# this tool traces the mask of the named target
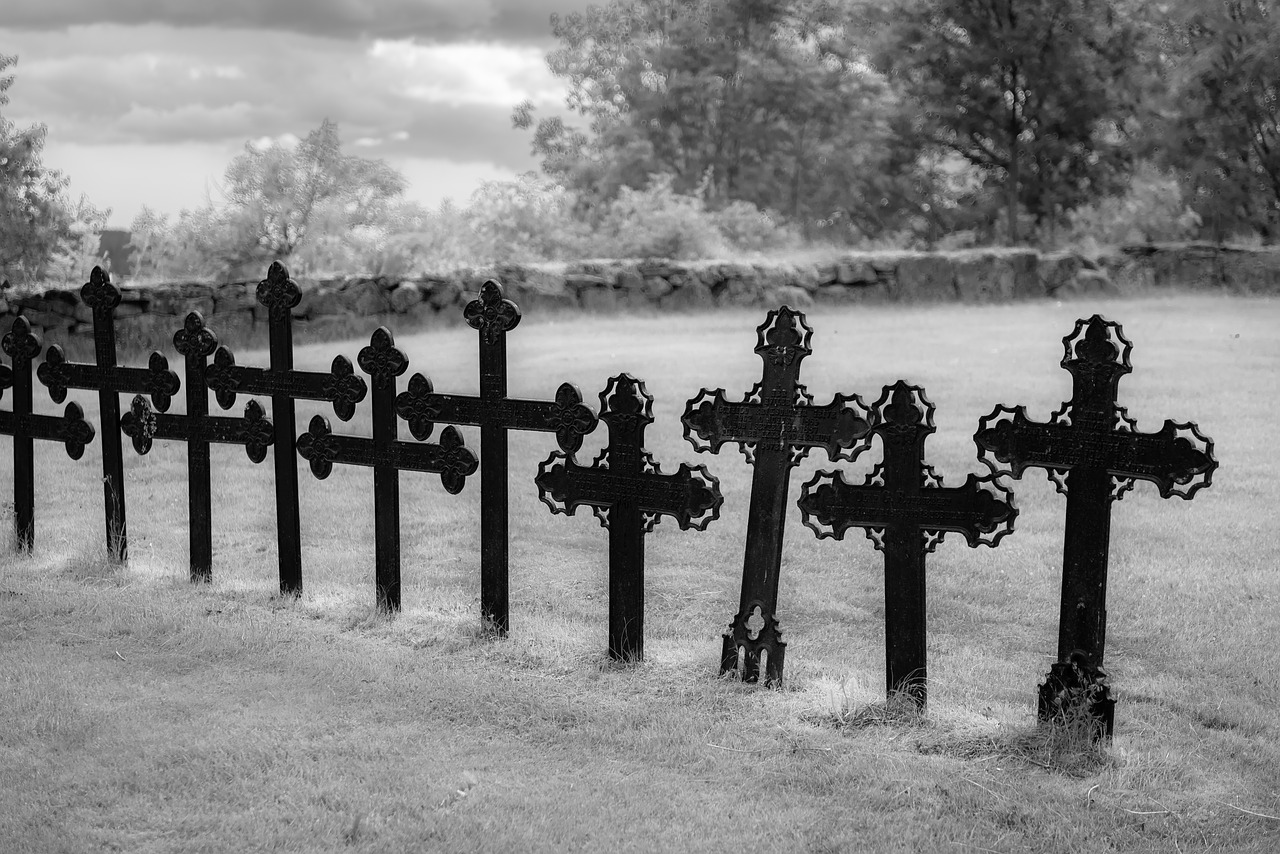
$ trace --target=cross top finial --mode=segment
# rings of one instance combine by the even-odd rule
[[[175,348],[179,354],[190,357],[205,358],[212,354],[217,348],[218,344],[216,335],[206,327],[202,314],[197,311],[191,311],[186,317],[183,328],[174,334],[173,339]]]
[[[487,343],[495,343],[502,334],[515,328],[521,320],[520,308],[512,301],[505,298],[501,284],[492,279],[486,281],[481,287],[478,299],[470,301],[464,309],[464,318],[470,326],[480,331],[483,338]]]
[[[812,336],[812,330],[807,324],[803,315],[784,305],[769,312],[764,322],[758,329],[758,342],[755,352],[768,362],[783,366],[789,366],[800,361],[812,352],[810,344]]]
[[[361,368],[374,379],[375,383],[391,382],[406,371],[409,363],[405,354],[396,347],[391,332],[385,327],[379,327],[373,334],[369,345],[361,349],[358,355],[358,362]]]
[[[1132,343],[1125,338],[1120,324],[1108,321],[1100,315],[1095,314],[1091,318],[1078,320],[1071,334],[1064,337],[1064,356],[1061,366],[1071,371],[1073,366],[1086,366],[1096,368],[1108,368],[1115,371],[1117,376],[1129,373],[1132,369],[1130,358]]]
[[[911,385],[900,379],[894,385],[884,387],[882,394],[872,408],[874,428],[884,430],[904,430],[913,432],[920,431],[926,434],[933,433],[936,429],[933,423],[934,406],[925,396],[924,391],[921,387]]]
[[[298,305],[301,299],[301,292],[297,284],[292,280],[286,267],[278,260],[272,262],[268,270],[266,279],[259,282],[256,295],[258,302],[274,313],[286,311]]]
[[[13,321],[10,332],[6,333],[0,342],[0,346],[5,354],[9,355],[15,366],[19,363],[28,363],[40,354],[41,346],[41,341],[38,335],[32,332],[29,321],[24,316],[19,316]]]
[[[648,394],[643,381],[637,379],[629,374],[623,373],[611,378],[606,387],[600,394],[601,408],[600,419],[611,425],[616,424],[629,427],[631,422],[638,421],[642,426],[653,423],[652,406],[654,398]]]
[[[121,291],[111,282],[110,275],[99,266],[95,266],[91,272],[89,281],[82,286],[81,293],[81,298],[83,302],[96,312],[110,310],[119,305],[121,298]]]

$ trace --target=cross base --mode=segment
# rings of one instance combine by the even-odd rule
[[[781,640],[781,633],[776,619],[765,615],[765,625],[757,632],[752,632],[747,623],[757,608],[752,607],[736,615],[723,639],[721,674],[736,673],[738,669],[739,651],[743,651],[741,678],[744,683],[755,683],[759,681],[761,651],[767,652],[765,683],[768,687],[781,686],[783,676],[786,643]]]
[[[1092,743],[1101,740],[1112,741],[1116,700],[1111,698],[1107,674],[1101,667],[1092,665],[1087,654],[1076,650],[1065,660],[1052,665],[1044,683],[1039,686],[1038,719],[1043,724],[1063,726],[1079,725],[1086,717]]]

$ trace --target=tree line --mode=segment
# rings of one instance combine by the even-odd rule
[[[169,219],[147,210],[133,223],[135,271],[162,277],[231,275],[286,256],[300,269],[397,273],[433,266],[595,255],[695,256],[819,244],[935,247],[1186,239],[1274,243],[1280,235],[1280,0],[642,0],[615,0],[550,20],[558,44],[546,61],[568,90],[563,112],[542,117],[529,102],[514,107],[512,124],[527,135],[542,171],[513,182],[486,182],[466,205],[429,209],[403,200],[404,178],[383,162],[344,154],[336,125],[328,120],[295,145],[249,145],[227,168],[221,200]],[[0,271],[48,277],[74,259],[106,217],[85,201],[67,200],[65,178],[39,164],[44,128],[17,129],[0,115]],[[0,108],[5,104],[13,74],[0,77]],[[15,61],[0,55],[0,76]]]

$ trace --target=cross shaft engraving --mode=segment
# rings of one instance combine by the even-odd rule
[[[350,360],[342,356],[335,357],[329,373],[300,371],[293,369],[292,309],[301,301],[301,291],[284,266],[277,261],[270,265],[266,278],[258,284],[256,297],[259,303],[268,309],[270,360],[269,368],[236,365],[234,355],[226,347],[219,347],[207,372],[208,383],[221,407],[226,410],[234,404],[237,393],[271,396],[274,421],[274,467],[280,590],[282,594],[300,595],[302,589],[300,510],[295,444],[297,434],[295,401],[301,399],[331,402],[336,416],[345,421],[353,417],[356,405],[368,394],[365,379],[355,375]]]
[[[560,449],[571,455],[581,447],[583,436],[596,429],[596,415],[583,403],[580,391],[570,383],[561,384],[553,401],[507,398],[506,333],[515,328],[522,317],[518,305],[504,297],[501,285],[492,279],[482,285],[478,297],[464,308],[464,319],[479,332],[479,396],[435,394],[431,381],[418,372],[410,380],[407,391],[397,396],[397,412],[406,420],[415,439],[428,439],[436,422],[480,426],[481,548],[481,618],[501,636],[509,632],[509,475],[508,430],[554,432]]]
[[[703,530],[718,516],[723,502],[718,479],[710,475],[705,466],[692,467],[682,463],[675,474],[663,475],[650,453],[643,448],[645,427],[653,422],[652,399],[641,382],[627,373],[612,377],[601,395],[600,419],[608,428],[609,444],[589,467],[578,464],[573,455],[557,451],[541,464],[536,480],[542,501],[554,512],[573,516],[578,506],[589,506],[610,535],[609,564],[610,601],[608,655],[615,660],[633,661],[643,659],[644,575],[644,534],[655,526],[663,514],[674,517],[682,530]]]
[[[705,390],[688,402],[682,419],[686,437],[698,451],[717,453],[724,443],[737,442],[748,461],[754,466],[739,610],[724,637],[720,672],[736,671],[741,651],[743,681],[758,681],[761,652],[766,654],[766,684],[779,684],[783,677],[785,647],[776,616],[777,598],[791,469],[813,448],[825,449],[831,461],[852,459],[867,433],[866,407],[857,395],[836,394],[831,404],[816,407],[799,377],[801,363],[811,352],[812,331],[802,314],[785,306],[770,312],[758,331],[757,353],[763,361],[763,377],[740,403],[727,402],[723,389]],[[747,622],[757,610],[765,625],[757,634],[750,631]]]
[[[401,610],[401,575],[399,510],[399,471],[404,470],[439,473],[445,490],[451,494],[461,492],[467,476],[475,472],[478,462],[474,454],[466,448],[459,432],[453,426],[443,430],[439,445],[400,442],[397,438],[396,379],[408,369],[408,359],[396,346],[389,330],[380,326],[357,357],[359,365],[370,377],[372,388],[372,437],[334,435],[326,418],[318,415],[312,418],[308,432],[297,438],[298,453],[310,462],[312,473],[319,479],[326,478],[335,463],[373,467],[375,502],[375,591],[377,608],[393,613]]]
[[[933,408],[921,388],[900,381],[884,391],[872,410],[872,433],[882,440],[883,459],[861,485],[850,485],[841,473],[822,471],[804,486],[799,504],[806,524],[820,537],[840,539],[849,528],[862,527],[885,559],[886,678],[888,695],[904,694],[923,709],[927,701],[927,669],[925,613],[926,585],[925,560],[949,530],[963,534],[970,546],[994,546],[1012,530],[1017,513],[1010,492],[991,475],[980,478],[971,474],[960,488],[943,487],[941,478],[924,461],[924,440],[934,431]]]
[[[1138,479],[1155,483],[1162,497],[1192,498],[1199,489],[1207,487],[1218,464],[1213,455],[1213,441],[1202,435],[1195,424],[1166,421],[1158,433],[1140,434],[1124,408],[1116,405],[1119,379],[1132,371],[1131,346],[1119,325],[1095,315],[1078,321],[1072,333],[1063,338],[1065,353],[1060,365],[1073,375],[1073,395],[1046,424],[1029,421],[1024,407],[999,406],[981,420],[975,438],[980,456],[995,471],[1002,462],[1016,479],[1029,467],[1045,468],[1058,491],[1067,495],[1062,591],[1057,660],[1041,692],[1040,715],[1046,719],[1065,713],[1060,701],[1065,683],[1083,677],[1091,710],[1111,734],[1114,709],[1102,668],[1105,648],[1107,572],[1112,501],[1122,498]]]

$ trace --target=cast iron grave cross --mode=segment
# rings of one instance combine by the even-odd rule
[[[682,420],[686,437],[698,451],[717,453],[724,442],[737,442],[748,462],[754,466],[739,610],[724,637],[720,672],[736,671],[741,649],[743,681],[757,682],[761,650],[766,651],[766,684],[779,684],[783,678],[785,642],[781,640],[776,611],[790,472],[812,448],[824,448],[832,461],[852,459],[858,453],[854,446],[867,435],[866,407],[857,395],[836,394],[830,405],[812,406],[812,397],[798,380],[802,360],[811,353],[812,331],[802,314],[785,306],[770,312],[758,331],[757,353],[763,361],[763,377],[739,404],[726,401],[724,389],[704,390],[687,404]],[[750,630],[748,621],[757,613],[764,624],[757,634]]]
[[[154,412],[142,395],[134,396],[130,410],[121,420],[121,429],[130,437],[138,454],[148,454],[154,439],[185,441],[187,445],[189,500],[189,547],[190,577],[192,581],[212,581],[212,510],[210,464],[210,443],[243,445],[250,460],[258,464],[265,459],[267,446],[274,442],[272,426],[263,409],[255,400],[248,401],[243,418],[211,416],[208,411],[208,390],[205,374],[209,355],[217,348],[217,336],[206,327],[201,312],[191,311],[184,320],[184,327],[173,335],[174,348],[184,357],[186,414],[176,415]]]
[[[68,363],[61,346],[51,345],[37,373],[40,382],[46,386],[53,401],[59,404],[66,399],[68,389],[98,390],[102,433],[102,460],[107,554],[112,560],[127,561],[127,530],[119,394],[149,394],[156,410],[167,411],[180,386],[177,374],[170,370],[167,358],[157,351],[151,354],[148,368],[123,367],[117,364],[115,312],[122,294],[100,267],[93,267],[89,281],[81,287],[81,300],[92,309],[95,347],[95,364]]]
[[[391,332],[380,326],[358,355],[358,363],[372,381],[372,434],[370,438],[332,434],[328,420],[318,414],[311,419],[308,432],[297,438],[298,454],[309,460],[312,472],[319,480],[328,477],[334,463],[373,467],[374,472],[375,522],[375,595],[378,609],[393,613],[401,610],[399,471],[407,470],[440,474],[444,489],[452,495],[462,491],[467,476],[474,473],[479,463],[454,426],[444,428],[438,445],[397,441],[396,378],[407,370],[408,358],[395,346]]]
[[[508,430],[555,432],[560,449],[570,455],[581,447],[583,436],[593,431],[598,423],[595,414],[583,404],[580,390],[568,383],[561,384],[553,401],[507,398],[506,333],[517,326],[522,316],[516,303],[504,298],[501,285],[493,280],[483,283],[478,298],[467,304],[463,314],[469,325],[479,331],[479,396],[435,394],[431,381],[418,372],[410,379],[408,390],[397,397],[397,412],[407,420],[413,437],[426,441],[437,422],[480,426],[481,542],[481,578],[480,601],[482,619],[501,636],[509,631]]]
[[[302,591],[300,517],[295,439],[297,435],[295,401],[301,399],[331,402],[336,416],[345,422],[352,417],[356,406],[368,394],[365,379],[355,375],[350,360],[343,356],[334,357],[329,373],[294,370],[293,362],[292,309],[301,301],[301,291],[282,264],[277,261],[270,265],[267,277],[257,285],[257,301],[268,310],[270,359],[269,368],[237,366],[231,350],[219,346],[207,371],[207,382],[221,408],[227,409],[234,405],[237,393],[271,396],[274,427],[274,448],[275,486],[280,589],[282,594],[300,595]]]
[[[573,455],[556,452],[540,465],[536,480],[542,501],[555,513],[573,514],[578,506],[590,506],[604,528],[609,529],[609,656],[615,660],[634,661],[643,659],[644,573],[644,536],[665,514],[676,518],[682,530],[704,530],[719,514],[723,500],[718,481],[704,466],[692,467],[682,462],[677,473],[664,475],[650,453],[643,448],[645,427],[653,422],[652,399],[642,382],[625,373],[611,378],[601,395],[600,419],[608,427],[609,443],[590,466],[579,466]]]
[[[13,388],[11,411],[0,411],[0,434],[11,436],[13,441],[14,506],[17,549],[31,553],[34,543],[34,438],[63,442],[70,457],[78,461],[95,434],[93,426],[85,420],[80,406],[74,402],[67,405],[62,417],[33,414],[32,360],[41,352],[40,338],[32,332],[26,318],[19,316],[13,322],[9,331],[0,342],[0,349],[11,358],[12,367],[0,364],[0,395],[5,388]]]
[[[884,390],[872,411],[872,433],[880,437],[884,457],[861,486],[848,484],[842,473],[820,471],[803,488],[799,504],[806,524],[820,537],[842,538],[849,527],[863,527],[877,550],[884,552],[887,688],[889,697],[909,696],[922,711],[927,702],[925,559],[949,531],[962,532],[970,546],[994,546],[1012,530],[1017,513],[1009,490],[996,482],[996,475],[970,475],[961,487],[942,487],[942,479],[924,460],[924,440],[934,432],[933,405],[926,398],[923,389],[900,381]]]
[[[1061,366],[1073,375],[1073,395],[1045,424],[1029,421],[1024,405],[1011,408],[1000,404],[980,422],[975,438],[980,457],[995,471],[997,461],[1010,465],[1012,477],[1019,478],[1027,467],[1045,468],[1058,491],[1067,495],[1058,659],[1040,691],[1039,716],[1046,720],[1066,714],[1074,704],[1085,703],[1111,736],[1115,709],[1102,667],[1105,647],[1107,572],[1112,501],[1122,498],[1138,478],[1156,483],[1161,496],[1189,499],[1200,489],[1208,486],[1217,463],[1213,456],[1213,443],[1192,424],[1166,420],[1159,433],[1139,433],[1124,407],[1116,405],[1119,378],[1132,371],[1131,346],[1119,325],[1096,315],[1078,321],[1072,333],[1065,337]]]

